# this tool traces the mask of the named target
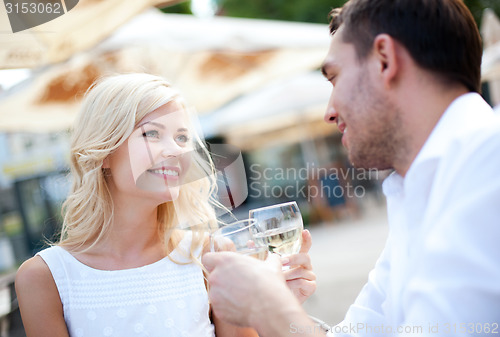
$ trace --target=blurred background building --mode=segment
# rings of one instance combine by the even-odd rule
[[[14,317],[16,306],[11,284],[17,266],[39,250],[56,235],[61,223],[60,207],[69,189],[68,166],[69,140],[72,123],[84,93],[93,81],[103,75],[120,72],[147,72],[164,76],[178,88],[199,113],[201,128],[207,142],[213,144],[228,144],[240,151],[246,173],[246,186],[246,197],[232,207],[238,217],[247,217],[248,209],[282,201],[297,200],[304,216],[305,225],[324,231],[326,225],[338,223],[341,229],[346,219],[359,224],[366,233],[371,233],[362,218],[372,205],[383,205],[384,201],[380,194],[380,183],[387,173],[356,170],[349,165],[336,127],[323,122],[323,115],[330,93],[330,86],[318,70],[329,46],[328,21],[327,14],[331,8],[341,6],[345,0],[257,0],[249,1],[227,0],[136,0],[129,2],[114,0],[80,0],[75,8],[61,17],[23,32],[12,34],[6,12],[0,9],[0,138],[0,318],[0,336],[22,335]],[[483,64],[484,96],[492,105],[500,104],[500,5],[497,0],[465,0],[474,13],[484,39],[485,52]],[[334,313],[327,312],[326,305],[313,298],[308,308],[315,314],[334,324],[365,279],[360,280]],[[361,257],[363,272],[372,265],[384,241],[384,230],[368,236],[380,238],[367,253],[374,258]],[[383,212],[375,211],[379,223],[384,223]],[[319,240],[318,244],[328,246],[328,242]],[[345,237],[340,232],[334,234],[339,238]]]

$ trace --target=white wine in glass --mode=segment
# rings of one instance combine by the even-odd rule
[[[286,256],[299,253],[302,241],[302,237],[303,223],[300,211],[295,201],[286,203],[273,205],[256,209],[250,210],[249,213],[250,218],[257,220],[257,226],[261,232],[255,234],[255,240],[269,247],[269,251],[276,253],[282,256]]]
[[[256,225],[256,221],[253,219],[245,219],[223,226],[210,235],[211,249],[212,252],[231,251],[257,258],[261,260],[265,260],[268,254],[268,246],[261,240],[256,239],[255,236],[259,234],[260,230]]]

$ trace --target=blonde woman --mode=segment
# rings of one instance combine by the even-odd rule
[[[199,262],[208,230],[215,225],[214,174],[209,155],[201,156],[203,147],[192,123],[192,118],[181,96],[162,78],[145,74],[126,74],[104,78],[93,85],[87,94],[73,131],[71,153],[72,190],[63,207],[65,217],[59,242],[39,253],[21,266],[16,277],[16,289],[24,325],[28,337],[133,336],[215,336],[222,337],[256,336],[255,331],[225,324],[215,317],[211,320],[202,266]],[[293,275],[285,276],[301,301],[315,290],[314,277],[307,254],[297,254],[296,264],[300,265]],[[309,233],[304,233],[307,253],[310,243]]]

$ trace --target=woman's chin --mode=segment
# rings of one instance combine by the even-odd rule
[[[177,188],[170,188],[169,190],[155,191],[154,192],[154,196],[157,201],[161,204],[162,203],[171,202],[177,200],[179,196],[179,189]]]
[[[177,200],[179,196],[180,188],[178,187],[161,187],[157,186],[156,188],[148,188],[150,189],[141,188],[140,198],[151,200],[155,202],[155,203],[159,205],[167,202],[171,202]]]
[[[150,177],[141,177],[137,180],[136,185],[139,189],[148,193],[154,194],[155,198],[157,198],[164,202],[172,201],[177,199],[179,195],[180,187],[177,182],[174,183],[170,186],[162,182],[159,183],[153,179],[147,179]]]

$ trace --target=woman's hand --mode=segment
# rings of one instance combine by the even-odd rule
[[[306,299],[310,297],[316,291],[316,276],[312,269],[311,261],[308,252],[312,244],[312,240],[310,232],[307,229],[302,232],[302,245],[299,253],[281,259],[282,265],[285,266],[290,266],[290,269],[283,272],[288,286],[296,296],[300,303],[304,303]]]

